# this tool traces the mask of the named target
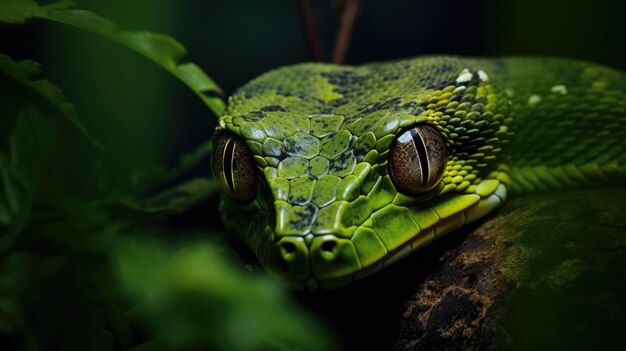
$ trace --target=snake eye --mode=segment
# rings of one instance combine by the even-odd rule
[[[396,187],[399,191],[411,194],[423,193],[434,188],[442,177],[446,166],[446,146],[440,134],[433,128],[427,125],[417,125],[401,134],[392,145],[389,156],[389,166],[391,178]]]
[[[225,134],[217,138],[212,158],[212,169],[214,178],[221,189],[224,192],[229,196],[237,200],[244,201],[250,200],[255,195],[257,182],[257,173],[255,165],[250,152],[248,148],[243,141],[231,135]]]

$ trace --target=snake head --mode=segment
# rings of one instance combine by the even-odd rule
[[[511,136],[507,97],[497,89],[477,62],[474,66],[454,59],[428,58],[357,67],[316,64],[304,64],[282,68],[267,73],[245,85],[230,98],[227,113],[221,117],[215,135],[215,148],[212,164],[214,176],[224,193],[220,208],[225,224],[247,243],[269,274],[282,284],[297,289],[334,288],[374,273],[445,234],[483,216],[505,199],[508,181],[505,149]]]

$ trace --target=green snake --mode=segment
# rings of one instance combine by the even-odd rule
[[[354,66],[308,63],[279,68],[264,74],[243,86],[229,100],[228,107],[215,131],[212,171],[223,194],[220,209],[225,224],[252,249],[268,274],[287,287],[310,290],[335,288],[377,272],[438,238],[488,214],[504,202],[507,196],[552,190],[623,183],[626,177],[626,80],[623,72],[582,61],[548,58],[502,58],[422,57],[410,59]]]

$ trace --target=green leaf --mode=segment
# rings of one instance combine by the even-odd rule
[[[36,80],[32,77],[39,72],[39,64],[31,60],[15,61],[5,55],[0,55],[0,74],[0,94],[3,115],[0,121],[0,252],[4,252],[11,246],[31,217],[31,208],[40,196],[40,189],[48,187],[58,188],[56,175],[49,172],[51,168],[59,170],[65,175],[69,174],[67,165],[59,165],[59,153],[64,156],[72,154],[72,150],[59,151],[59,143],[78,137],[75,145],[84,145],[86,141],[96,148],[88,147],[82,150],[97,152],[101,149],[96,141],[91,138],[76,115],[72,104],[68,103],[58,87],[45,80]]]
[[[0,252],[6,251],[26,224],[30,214],[30,209],[38,190],[41,177],[56,143],[57,133],[56,119],[52,116],[46,115],[45,111],[33,104],[29,104],[21,109],[10,134],[8,144],[5,149],[0,148]]]
[[[89,135],[76,115],[73,106],[66,101],[59,88],[45,80],[36,80],[32,77],[39,72],[39,64],[31,60],[15,61],[5,55],[0,55],[0,83],[0,96],[3,116],[0,120],[0,252],[5,252],[14,242],[28,222],[31,215],[31,208],[39,195],[43,183],[53,181],[47,172],[53,158],[57,159],[58,143],[62,138],[80,136],[78,142],[82,145],[87,140],[94,148],[86,148],[95,151],[100,149],[99,144]],[[70,128],[64,128],[69,124]]]
[[[113,261],[123,292],[140,302],[135,312],[139,320],[156,339],[157,345],[151,345],[159,349],[267,350],[329,350],[336,349],[335,339],[318,321],[297,306],[286,293],[264,277],[256,275],[241,268],[237,269],[223,252],[210,242],[198,242],[176,251],[160,241],[145,240],[126,240],[119,248]]]
[[[62,1],[58,3],[46,6],[39,6],[35,1],[29,0],[0,0],[0,22],[15,24],[23,24],[26,19],[37,16],[44,16],[46,12],[56,9],[68,8],[73,3],[69,1]]]
[[[12,78],[18,83],[29,89],[45,101],[52,110],[67,118],[71,124],[97,148],[102,149],[99,143],[92,137],[89,134],[76,114],[73,105],[67,101],[59,88],[53,84],[46,80],[34,80],[33,76],[39,73],[40,69],[40,64],[34,61],[29,60],[15,61],[6,55],[0,54],[0,72]]]
[[[196,178],[177,185],[158,194],[144,200],[129,199],[125,199],[121,201],[107,201],[100,205],[115,216],[114,217],[118,219],[125,219],[130,222],[143,222],[166,218],[186,211],[217,193],[217,184],[208,178]]]
[[[43,286],[46,290],[33,288],[28,290],[33,297],[27,302],[20,299],[18,294],[13,297],[13,304],[28,303],[27,307],[54,312],[38,317],[38,323],[53,329],[59,324],[75,327],[84,317],[87,327],[75,336],[72,329],[60,330],[53,340],[76,337],[75,343],[102,345],[104,340],[98,338],[99,325],[106,326],[113,339],[128,345],[128,340],[158,350],[202,349],[217,350],[336,350],[336,339],[319,321],[298,306],[286,292],[277,286],[265,276],[245,270],[242,264],[230,259],[228,250],[217,246],[215,242],[188,238],[206,237],[208,233],[164,232],[157,227],[138,224],[126,225],[114,214],[101,211],[103,207],[78,200],[63,203],[65,214],[57,213],[51,219],[28,229],[37,231],[37,237],[49,240],[36,251],[32,242],[20,250],[29,253],[43,261],[45,257],[66,257],[65,268],[52,278],[25,276],[30,286]],[[51,305],[49,301],[56,301],[69,296],[80,303],[80,308],[88,312],[85,317],[73,314],[58,321],[59,309]],[[14,330],[19,327],[22,316],[18,311],[22,308],[9,305],[5,329]],[[94,319],[91,310],[102,310],[101,320]],[[172,237],[185,242],[183,247],[171,242]],[[37,338],[51,338],[35,330]],[[178,207],[166,201],[162,206]],[[121,312],[117,306],[126,306],[127,310]],[[49,284],[62,279],[63,284]],[[34,321],[26,320],[28,327]],[[157,238],[167,236],[167,241]]]
[[[195,149],[188,153],[181,155],[179,158],[178,164],[172,168],[167,170],[163,169],[156,170],[146,178],[145,182],[152,184],[161,184],[170,182],[204,161],[209,159],[213,148],[213,140],[210,139],[195,147]],[[213,179],[208,180],[213,183]]]
[[[209,77],[196,65],[192,63],[177,63],[186,53],[184,46],[170,36],[143,31],[134,32],[122,30],[117,27],[116,23],[89,11],[68,8],[72,3],[62,2],[47,6],[37,6],[32,0],[0,0],[0,21],[7,23],[20,23],[29,18],[42,18],[62,23],[85,30],[93,32],[125,46],[137,52],[158,64],[175,76],[185,84],[218,116],[222,114],[225,108],[225,104],[221,97],[223,93],[214,81]]]

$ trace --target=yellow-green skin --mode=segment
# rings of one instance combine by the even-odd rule
[[[485,215],[505,201],[508,193],[518,194],[563,188],[586,187],[610,183],[623,184],[626,177],[626,80],[623,72],[585,62],[548,58],[518,58],[484,59],[449,57],[423,57],[354,67],[325,64],[302,64],[276,69],[255,79],[237,91],[230,99],[226,113],[220,119],[216,134],[230,133],[239,136],[249,148],[258,167],[259,185],[254,200],[243,204],[224,195],[220,209],[225,223],[249,245],[269,274],[285,285],[297,289],[334,288],[371,274],[422,247],[439,237]],[[447,167],[442,179],[433,190],[417,197],[398,192],[390,178],[388,167],[389,148],[401,132],[419,123],[429,124],[440,132],[448,147]]]

